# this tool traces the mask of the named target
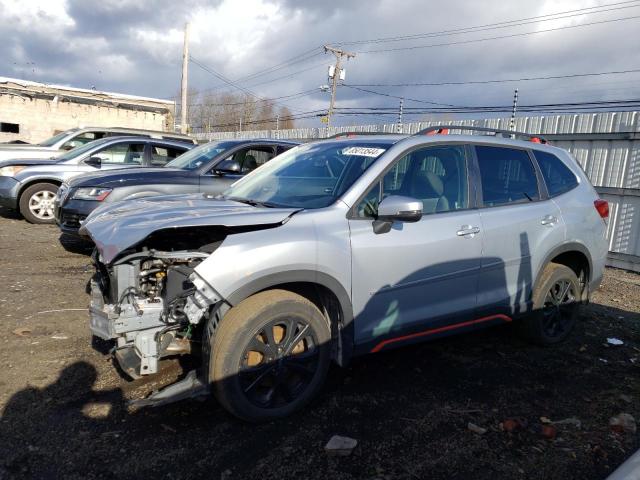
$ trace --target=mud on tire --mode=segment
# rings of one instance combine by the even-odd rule
[[[324,316],[311,301],[295,293],[284,290],[269,290],[251,296],[230,310],[220,322],[212,339],[209,367],[209,378],[218,401],[231,413],[246,421],[259,422],[286,416],[301,408],[311,400],[323,384],[330,361],[330,329]]]
[[[533,307],[533,312],[525,318],[517,322],[517,326],[521,335],[527,339],[541,345],[550,345],[563,341],[571,332],[578,318],[581,298],[582,294],[579,281],[574,271],[564,265],[550,263],[543,270],[532,295]]]

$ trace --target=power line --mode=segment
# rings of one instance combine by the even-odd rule
[[[548,111],[596,109],[629,108],[636,108],[640,106],[640,99],[625,99],[621,100],[571,102],[542,104],[522,105],[518,107],[518,112]],[[513,109],[512,105],[499,105],[495,106],[472,106],[455,108],[433,107],[428,109],[421,107],[404,107],[404,114],[431,113],[466,113],[499,112],[509,112]],[[344,115],[367,114],[373,113],[383,115],[396,115],[397,111],[396,107],[343,107],[336,109],[339,114]]]
[[[321,46],[317,46],[312,49],[290,58],[280,63],[237,79],[234,81],[239,82],[243,82],[254,78],[258,76],[265,75],[289,66],[306,61],[317,56],[322,55],[323,51]]]
[[[459,81],[431,82],[409,83],[388,83],[366,84],[342,84],[345,86],[354,88],[363,87],[403,87],[426,86],[472,85],[477,84],[506,83],[513,82],[536,81],[541,80],[562,79],[584,77],[594,77],[598,76],[636,73],[640,72],[640,69],[632,69],[630,70],[623,70],[602,72],[560,75],[529,77],[510,79],[479,80]]]
[[[456,107],[456,105],[441,103],[425,100],[421,100],[408,97],[404,96],[398,96],[375,91],[362,88],[352,85],[346,84],[342,84],[342,86],[364,92],[381,96],[393,98],[397,99],[413,101],[414,102],[435,105],[452,107]]]
[[[309,71],[321,65],[326,65],[327,61],[323,60],[324,61],[314,64],[307,68],[282,76],[271,79],[257,83],[248,85],[247,84],[246,88],[251,88],[262,85],[270,83],[295,76],[299,74],[304,72]],[[220,90],[224,86],[219,86],[201,90],[201,93],[215,91]]]
[[[250,101],[232,102],[226,103],[206,103],[208,102],[191,103],[188,105],[193,106],[233,106],[251,104],[255,104],[263,102],[269,102],[273,103],[275,100],[286,99],[292,99],[295,97],[302,97],[307,96],[313,93],[317,92],[317,89],[312,89],[305,91],[296,93],[284,96],[274,97],[266,97],[263,99],[258,99]]]
[[[342,42],[338,43],[340,45],[352,45],[371,44],[404,41],[425,38],[477,32],[524,25],[532,23],[537,23],[598,13],[603,13],[611,11],[638,7],[638,0],[626,1],[558,12],[551,14],[523,18],[468,27],[461,27],[453,29],[409,35],[388,37],[382,37],[373,39]],[[617,7],[613,8],[604,9],[607,7]],[[599,10],[597,11],[589,11],[590,10]],[[620,5],[627,5],[618,7]]]
[[[243,122],[243,125],[256,125],[275,122],[279,118],[280,121],[304,119],[307,118],[313,118],[317,117],[325,112],[325,110],[312,110],[314,111],[303,112],[299,114],[286,116],[278,116],[265,119],[253,120]],[[210,125],[202,125],[196,126],[193,128],[214,128],[233,127],[237,126],[237,122],[230,122],[230,123]]]
[[[243,83],[261,76],[268,75],[284,68],[288,68],[295,64],[304,62],[322,54],[320,47],[316,47],[313,49],[302,53],[280,63],[267,68],[239,78],[234,80],[235,83]],[[273,82],[300,73],[310,70],[313,66],[312,67],[280,77],[254,84],[245,86],[251,88],[260,85]],[[222,84],[206,90],[207,91],[214,91],[224,87],[224,85]],[[308,54],[317,50],[319,50],[311,55]]]
[[[374,53],[378,53],[413,50],[419,49],[458,45],[468,44],[480,42],[519,37],[569,29],[605,24],[636,19],[640,17],[639,15],[599,21],[561,27],[551,28],[537,31],[517,33],[506,35],[459,41],[435,44],[419,45],[382,49],[366,50],[355,52],[361,54]]]
[[[195,64],[208,73],[221,80],[231,86],[237,89],[250,96],[263,101],[268,99],[259,95],[229,79],[212,68],[207,66],[197,60],[192,56],[190,56],[190,60]],[[283,102],[274,101],[273,103],[279,104],[283,105]],[[288,106],[287,107],[294,111],[298,110]]]

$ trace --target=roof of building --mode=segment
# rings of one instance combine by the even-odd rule
[[[4,87],[8,89],[19,90],[43,94],[50,94],[58,92],[64,97],[82,99],[88,101],[130,104],[155,104],[156,107],[167,108],[174,106],[174,102],[170,100],[139,96],[89,89],[60,85],[44,83],[6,77],[0,77],[0,88]]]

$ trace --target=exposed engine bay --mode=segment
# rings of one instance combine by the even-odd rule
[[[157,373],[159,359],[167,356],[191,353],[195,332],[201,332],[201,325],[211,306],[221,300],[213,289],[194,272],[195,267],[210,255],[212,251],[161,251],[143,248],[141,251],[128,254],[108,266],[101,262],[95,253],[93,258],[96,271],[91,283],[90,328],[93,334],[105,340],[115,340],[115,356],[121,368],[132,378]]]

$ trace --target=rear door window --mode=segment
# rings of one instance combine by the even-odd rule
[[[539,151],[534,151],[534,155],[537,161],[543,176],[549,195],[552,197],[562,194],[572,189],[578,185],[578,181],[574,173],[556,156],[550,153]]]
[[[271,146],[251,146],[237,151],[217,164],[212,170],[236,172],[239,174],[245,174],[249,173],[265,163],[275,157],[275,149]]]
[[[284,152],[294,147],[294,145],[279,145],[277,146],[276,155],[279,155]]]
[[[85,145],[85,144],[95,140],[100,139],[104,137],[104,132],[84,132],[77,135],[66,142],[61,146],[61,150],[70,150],[79,146]]]
[[[186,151],[186,149],[181,149],[174,147],[170,146],[156,145],[151,145],[151,166],[163,166],[180,155]]]
[[[483,202],[485,207],[534,201],[540,198],[536,174],[527,150],[480,145],[475,146],[480,173]]]
[[[109,164],[142,165],[144,154],[144,143],[121,143],[110,146],[92,154],[91,157],[99,157],[102,163]]]

